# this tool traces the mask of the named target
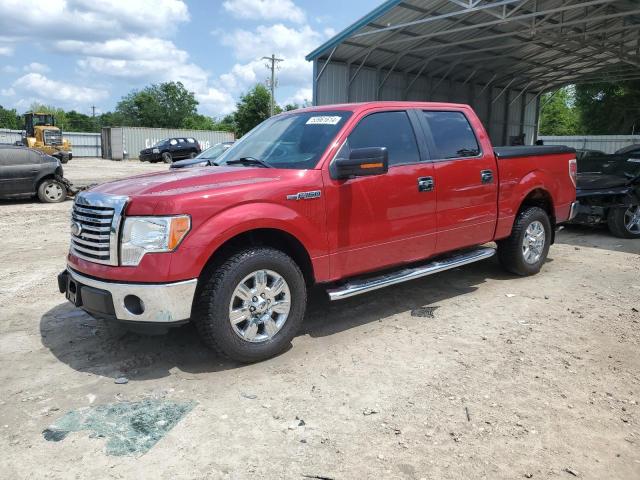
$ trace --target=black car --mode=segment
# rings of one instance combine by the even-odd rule
[[[633,144],[628,146],[627,146],[620,149],[615,152],[616,155],[625,155],[636,158],[640,158],[640,144]]]
[[[193,159],[182,160],[174,163],[169,167],[172,169],[205,166],[211,166],[215,164],[215,160],[230,148],[235,142],[221,142],[203,151]]]
[[[577,217],[572,222],[581,224],[594,225],[606,223],[612,234],[622,238],[640,238],[640,158],[635,158],[627,152],[621,154],[603,155],[598,158],[591,158],[586,166],[578,164],[577,189],[577,199],[580,204]]]
[[[156,162],[163,161],[166,163],[171,163],[176,160],[195,157],[201,152],[201,148],[198,142],[193,137],[176,137],[162,140],[155,144],[153,147],[141,150],[139,156],[140,161]]]
[[[0,197],[4,198],[27,197],[36,195],[42,202],[55,203],[64,201],[67,196],[67,182],[63,178],[63,170],[59,160],[36,150],[23,147],[8,145],[0,145]]]
[[[576,149],[576,157],[578,162],[584,162],[589,160],[593,158],[597,158],[606,155],[603,151],[586,149]]]

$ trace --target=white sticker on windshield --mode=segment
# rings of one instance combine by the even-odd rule
[[[341,116],[315,116],[308,119],[306,123],[308,125],[336,125],[341,120]]]

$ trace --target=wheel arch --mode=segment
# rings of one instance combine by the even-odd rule
[[[260,246],[266,246],[279,250],[288,255],[296,262],[304,276],[306,282],[309,286],[315,282],[315,277],[313,263],[305,245],[295,235],[280,228],[262,227],[247,230],[237,233],[224,241],[212,252],[204,266],[199,277],[199,281],[206,276],[233,254],[244,248]]]
[[[543,187],[539,186],[530,190],[523,198],[518,209],[519,214],[524,208],[531,207],[538,207],[544,210],[549,216],[552,226],[556,224],[553,198],[549,191]]]

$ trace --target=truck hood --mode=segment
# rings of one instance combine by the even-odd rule
[[[174,169],[166,171],[140,175],[105,183],[95,187],[91,190],[110,195],[122,195],[131,197],[150,196],[159,197],[163,196],[186,195],[193,193],[211,193],[215,191],[247,185],[259,184],[278,181],[282,176],[286,176],[291,170],[244,167],[201,167],[185,169]]]

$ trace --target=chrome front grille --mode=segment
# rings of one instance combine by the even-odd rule
[[[44,143],[47,145],[55,145],[57,146],[62,145],[63,141],[62,140],[62,134],[60,131],[50,130],[44,130]]]
[[[73,206],[71,222],[71,239],[70,252],[74,255],[87,261],[109,265],[118,265],[118,236],[121,219],[127,197],[105,195],[92,192],[81,192],[76,198]]]

